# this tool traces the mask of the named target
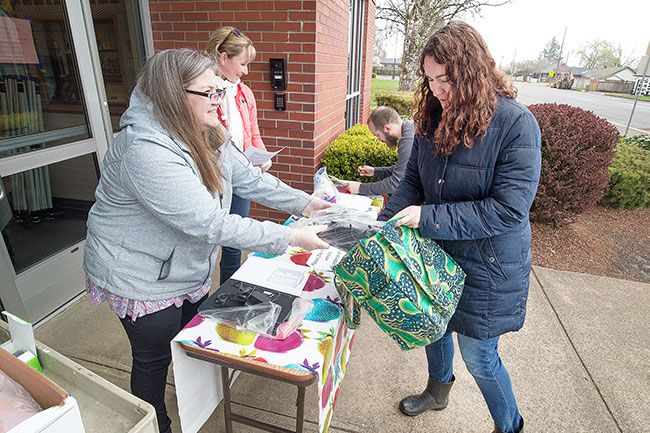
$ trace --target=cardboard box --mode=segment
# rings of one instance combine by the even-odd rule
[[[0,368],[5,374],[18,383],[33,397],[43,410],[12,428],[8,433],[85,433],[78,406],[75,399],[53,382],[42,374],[28,366],[4,350],[0,350]]]

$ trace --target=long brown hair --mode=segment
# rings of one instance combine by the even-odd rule
[[[481,35],[471,25],[458,21],[451,21],[431,36],[425,46],[420,58],[420,74],[422,79],[417,88],[414,119],[420,134],[434,141],[439,154],[450,155],[462,141],[465,147],[471,148],[475,139],[485,135],[497,105],[498,96],[515,98],[517,93],[506,77],[497,67]],[[424,57],[432,57],[435,62],[445,66],[446,74],[452,85],[452,93],[447,107],[443,110],[439,101],[433,94],[424,73]]]
[[[219,128],[213,128],[206,132],[202,130],[190,107],[185,90],[194,79],[209,69],[214,71],[215,65],[214,60],[194,50],[188,49],[169,49],[160,52],[148,59],[143,68],[137,84],[143,93],[152,103],[155,117],[161,125],[177,139],[187,146],[198,169],[203,183],[210,192],[222,191],[221,171],[216,158],[216,149],[224,140],[224,132]]]

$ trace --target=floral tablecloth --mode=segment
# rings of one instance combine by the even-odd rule
[[[220,369],[213,364],[189,357],[179,345],[181,343],[240,357],[251,357],[258,361],[317,374],[319,402],[319,432],[327,432],[345,371],[355,333],[344,324],[341,313],[341,302],[333,283],[333,272],[310,269],[310,276],[303,289],[301,297],[312,300],[313,305],[298,330],[283,340],[275,340],[245,331],[238,331],[197,315],[172,341],[173,367],[181,426],[184,433],[196,433],[216,408],[222,397]],[[284,255],[272,257],[261,255],[269,260],[291,261],[305,267],[311,253],[291,248]]]

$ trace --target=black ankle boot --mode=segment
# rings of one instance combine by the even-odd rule
[[[524,433],[524,421],[522,417],[520,426],[516,433]],[[492,433],[505,433],[502,431],[495,425],[494,429]]]
[[[455,379],[453,375],[451,381],[448,383],[437,382],[429,379],[427,386],[423,393],[409,396],[400,401],[399,407],[402,412],[409,416],[415,416],[419,415],[427,410],[442,410],[446,408],[448,404],[448,396]]]

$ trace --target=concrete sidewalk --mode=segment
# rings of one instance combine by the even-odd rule
[[[510,371],[527,432],[624,432],[634,433],[647,431],[650,424],[650,322],[647,318],[647,307],[650,303],[650,284],[627,281],[534,267],[525,327],[519,332],[502,337],[500,350],[504,362]],[[403,352],[364,315],[334,415],[331,432],[492,432],[492,422],[478,389],[458,355],[455,360],[456,384],[452,391],[449,407],[442,412],[429,412],[413,419],[399,414],[397,403],[404,395],[420,391],[426,382],[426,363],[423,349]],[[127,390],[131,360],[128,342],[119,321],[106,307],[92,308],[85,297],[64,312],[43,325],[36,332],[37,339]],[[234,410],[291,428],[295,421],[295,387],[244,374],[236,382],[233,390]],[[317,405],[316,386],[307,390],[306,432],[317,432]],[[176,409],[173,382],[170,374],[167,401],[175,433],[180,431]],[[206,432],[224,432],[221,406],[201,431]],[[260,431],[235,423],[234,430],[241,433]]]

